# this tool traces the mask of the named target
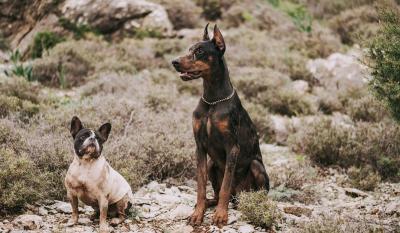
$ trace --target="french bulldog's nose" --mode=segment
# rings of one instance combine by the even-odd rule
[[[172,59],[172,64],[177,70],[179,68],[180,62],[179,64],[179,59],[178,58],[173,60]]]

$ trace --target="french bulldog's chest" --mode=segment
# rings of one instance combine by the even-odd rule
[[[105,160],[104,163],[100,157],[97,161],[93,161],[90,163],[82,163],[82,161],[73,161],[68,170],[67,175],[65,180],[68,191],[77,196],[80,200],[86,204],[91,205],[97,205],[97,201],[98,197],[101,192],[101,188],[105,178],[103,172],[106,165]]]

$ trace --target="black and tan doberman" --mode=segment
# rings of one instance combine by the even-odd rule
[[[203,40],[190,47],[188,54],[172,61],[173,66],[180,74],[181,79],[185,81],[201,78],[203,79],[203,95],[193,113],[193,128],[196,145],[197,169],[197,202],[195,210],[190,219],[191,225],[197,225],[202,223],[206,208],[217,204],[212,222],[220,227],[227,224],[228,216],[228,205],[231,198],[241,191],[260,190],[269,190],[269,179],[264,166],[259,146],[259,139],[254,125],[247,112],[243,107],[239,98],[231,83],[226,63],[224,59],[225,45],[224,38],[215,24],[213,38],[209,40],[208,23],[204,31]],[[206,199],[206,193],[207,173],[214,190],[214,199]],[[210,159],[207,163],[207,153]]]

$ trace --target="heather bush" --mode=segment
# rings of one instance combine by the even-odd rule
[[[255,225],[263,227],[269,229],[273,228],[281,219],[282,215],[279,209],[274,201],[270,200],[267,196],[267,192],[262,190],[255,192],[242,192],[239,196],[239,201],[238,210],[242,212],[244,220],[248,221]]]
[[[323,119],[314,123],[309,127],[305,127],[290,138],[292,149],[298,152],[301,152],[309,156],[312,161],[322,166],[337,165],[347,168],[353,166],[357,167],[370,166],[381,175],[383,179],[390,180],[400,180],[399,174],[400,170],[398,169],[400,162],[398,155],[400,148],[399,144],[397,143],[400,138],[399,127],[392,122],[366,123],[361,122],[357,123],[353,126],[333,121],[329,119]]]
[[[381,180],[381,178],[377,171],[375,171],[370,165],[366,165],[368,166],[358,168],[353,166],[348,169],[348,173],[350,184],[354,187],[364,190],[369,191],[373,191],[377,186]]]
[[[11,212],[17,212],[21,210],[26,203],[31,203],[40,199],[45,191],[44,188],[45,174],[39,172],[39,170],[31,160],[25,153],[18,153],[11,149],[0,146],[0,214],[5,214]]]
[[[331,19],[330,25],[333,30],[340,35],[342,43],[351,45],[355,43],[364,43],[368,39],[372,38],[377,33],[378,29],[378,14],[376,10],[373,6],[366,5],[358,8],[348,10],[343,12],[339,15]]]

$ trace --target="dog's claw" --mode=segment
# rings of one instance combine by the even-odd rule
[[[191,216],[189,220],[190,225],[196,226],[197,225],[201,225],[203,221],[204,216],[204,212],[203,210],[199,210],[197,208]]]
[[[212,220],[213,224],[219,226],[217,227],[221,228],[226,225],[227,225],[228,219],[228,213],[226,209],[222,209],[217,207],[216,211],[215,212]]]

